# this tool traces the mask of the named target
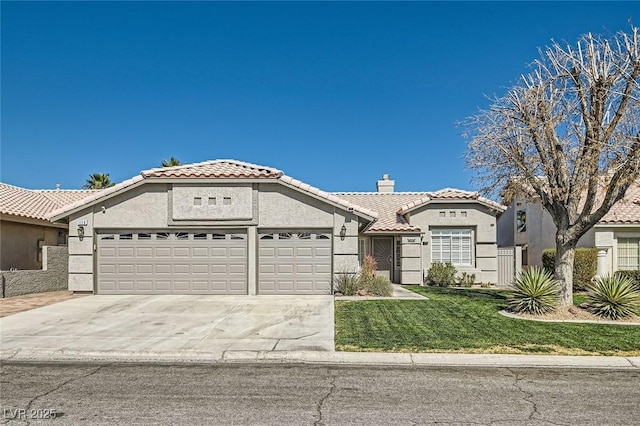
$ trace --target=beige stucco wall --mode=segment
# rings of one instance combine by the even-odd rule
[[[475,246],[474,261],[471,267],[457,266],[458,271],[475,274],[477,282],[497,283],[497,230],[495,213],[481,205],[473,203],[443,203],[439,204],[429,204],[422,208],[410,213],[410,223],[419,227],[424,233],[422,244],[422,274],[425,275],[431,264],[431,236],[430,229],[435,228],[467,228],[472,230]]]
[[[597,226],[592,229],[594,236],[594,242],[593,246],[597,247],[599,251],[599,257],[604,258],[599,260],[601,263],[604,259],[604,267],[602,271],[598,271],[601,275],[614,274],[618,269],[618,238],[640,238],[640,227],[628,226]]]
[[[0,270],[8,270],[12,268],[23,270],[38,270],[42,268],[41,256],[38,255],[39,250],[38,241],[43,240],[42,245],[51,246],[57,246],[59,241],[59,232],[66,232],[65,229],[26,223],[23,223],[5,220],[0,220]]]
[[[555,248],[555,239],[556,227],[550,214],[546,211],[538,200],[529,201],[522,199],[515,198],[513,202],[498,220],[498,246],[503,247],[515,245],[523,246],[523,264],[530,266],[542,266],[542,252],[546,249]],[[595,232],[592,228],[579,240],[578,247],[595,247]],[[526,232],[518,232],[516,225],[517,210],[526,210],[527,226]]]
[[[200,228],[215,228],[226,227],[246,229],[248,234],[248,279],[249,295],[257,292],[257,256],[258,234],[261,230],[280,229],[303,229],[330,230],[333,234],[334,271],[358,270],[358,217],[352,213],[278,183],[230,184],[223,189],[218,185],[212,185],[213,189],[201,184],[188,185],[180,183],[178,192],[168,184],[144,184],[125,193],[74,214],[70,216],[69,259],[69,289],[76,291],[93,291],[95,279],[94,275],[95,259],[94,233],[101,230],[114,229],[144,230],[173,228],[180,229],[190,225]],[[200,196],[206,204],[206,198],[215,194],[230,197],[242,204],[242,208],[223,217],[195,214],[190,210],[193,205],[193,197]],[[86,221],[85,235],[82,241],[78,236],[78,221]],[[344,240],[339,236],[343,224],[347,231]],[[178,200],[187,205],[184,209],[180,208]]]

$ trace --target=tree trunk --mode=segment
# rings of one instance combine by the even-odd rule
[[[557,241],[556,246],[555,269],[555,277],[560,283],[560,299],[559,297],[560,306],[569,306],[573,305],[573,272],[575,253],[575,244]]]

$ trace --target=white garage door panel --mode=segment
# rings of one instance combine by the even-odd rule
[[[258,246],[259,262],[258,270],[259,274],[258,290],[259,294],[330,294],[331,290],[332,250],[331,232],[287,231],[285,232],[264,232],[259,234]]]
[[[247,294],[247,240],[246,233],[221,231],[214,232],[181,232],[121,233],[98,234],[98,293],[103,294]]]

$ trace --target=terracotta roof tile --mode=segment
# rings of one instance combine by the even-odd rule
[[[437,191],[431,192],[357,193],[335,193],[339,197],[372,210],[378,213],[378,220],[369,228],[368,232],[419,232],[420,228],[407,222],[404,216],[407,212],[431,202],[436,202],[440,200],[469,200],[478,202],[498,211],[504,211],[506,207],[478,195],[478,193],[449,188]]]
[[[207,178],[277,178],[284,173],[278,169],[232,160],[212,160],[199,163],[189,164],[171,167],[158,168],[142,171],[141,173],[145,178],[152,177]]]
[[[625,195],[625,197],[612,206],[609,212],[600,220],[599,224],[640,224],[640,182],[637,182],[629,187]]]
[[[335,193],[339,198],[368,209],[377,213],[378,219],[368,230],[368,232],[419,232],[421,228],[409,224],[405,218],[401,215],[397,214],[399,207],[412,201],[424,197],[428,193],[410,192],[378,193],[352,192],[350,193]]]
[[[46,220],[49,213],[63,206],[74,202],[96,192],[91,190],[34,190],[26,189],[2,183],[0,183],[0,213],[10,215],[33,219]]]

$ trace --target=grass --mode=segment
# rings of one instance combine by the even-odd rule
[[[351,302],[347,301],[336,301],[335,321],[336,325],[336,350],[352,351],[427,352],[510,353],[581,355],[605,355],[640,356],[640,326],[564,323],[547,323],[507,318],[498,313],[505,307],[508,291],[473,289],[455,289],[431,287],[406,287],[411,290],[427,296],[430,300],[383,300]],[[575,301],[582,301],[579,295]]]

